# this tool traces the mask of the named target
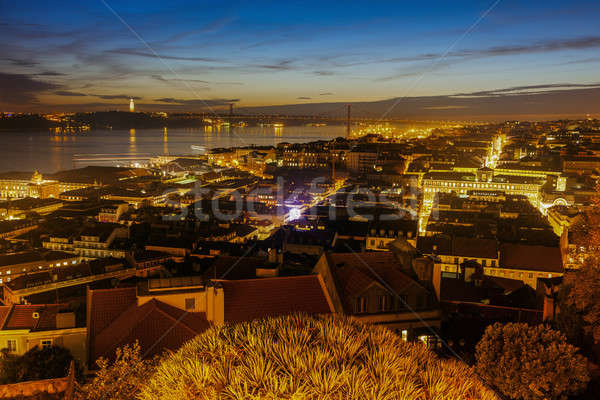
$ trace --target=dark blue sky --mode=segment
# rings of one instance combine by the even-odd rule
[[[535,85],[535,91],[546,90],[545,85],[594,84],[600,82],[597,72],[600,65],[600,2],[596,1],[305,1],[105,1],[35,1],[19,2],[0,0],[0,109],[57,109],[73,103],[71,108],[102,109],[126,105],[125,97],[134,96],[141,107],[159,104],[182,109],[198,108],[204,99],[216,106],[223,102],[238,101],[241,106],[342,101],[370,101],[402,96],[439,96]]]

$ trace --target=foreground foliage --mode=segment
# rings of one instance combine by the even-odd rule
[[[116,350],[116,358],[111,363],[108,359],[102,358],[98,359],[97,364],[99,369],[94,379],[88,384],[78,390],[75,397],[79,400],[134,400],[155,370],[155,360],[142,360],[139,344],[137,342],[129,346],[125,346]]]
[[[570,228],[573,232],[575,244],[585,250],[583,266],[578,270],[565,274],[564,285],[564,291],[568,294],[565,303],[567,310],[560,310],[564,315],[575,310],[583,321],[583,326],[585,334],[593,338],[595,344],[600,343],[600,181],[597,183],[597,194],[593,196],[591,205],[582,216],[580,221]]]
[[[0,354],[0,384],[6,384],[47,379],[62,378],[68,375],[71,362],[74,361],[76,378],[82,379],[82,369],[69,350],[59,346],[51,346],[40,348],[36,346],[22,355],[14,355],[2,350]]]
[[[302,315],[294,315],[212,328],[184,345],[179,351],[166,357],[158,366],[156,372],[142,391],[140,398],[145,400],[206,399],[360,399],[397,400],[496,399],[495,394],[486,388],[470,369],[460,362],[441,360],[420,344],[405,343],[395,334],[384,328],[368,326],[336,316],[311,317]]]
[[[565,275],[564,284],[565,288],[568,292],[568,296],[566,300],[566,306],[579,313],[583,320],[583,326],[584,332],[592,337],[595,343],[600,343],[600,264],[597,259],[590,259],[578,270]],[[565,313],[572,310],[564,310]]]
[[[584,390],[589,380],[586,359],[577,353],[577,348],[567,343],[564,335],[543,325],[531,326],[521,323],[513,323],[503,324],[497,323],[488,327],[476,349],[477,371],[486,381],[496,386],[506,395],[514,399],[536,400],[541,399],[561,399]]]

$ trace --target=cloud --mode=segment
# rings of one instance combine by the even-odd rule
[[[414,56],[390,58],[379,60],[373,60],[340,66],[346,66],[359,65],[365,63],[372,63],[383,62],[387,63],[404,62],[424,61],[441,59],[446,58],[477,58],[495,56],[500,56],[549,52],[568,50],[580,50],[600,47],[600,36],[587,36],[583,37],[566,39],[551,39],[524,44],[497,46],[479,49],[467,49],[450,52],[446,54],[438,53],[426,53]]]
[[[559,65],[563,65],[580,64],[595,63],[599,63],[600,61],[600,57],[591,57],[593,58],[588,58],[570,61],[562,63],[557,64]]]
[[[313,74],[320,76],[330,76],[336,74],[332,71],[322,70],[316,70],[318,71],[313,71]]]
[[[158,98],[153,101],[164,103],[184,105],[205,106],[223,106],[228,105],[232,103],[236,103],[240,101],[240,99],[187,99],[165,98]]]
[[[65,96],[80,97],[87,96],[86,94],[78,92],[75,92],[63,90],[59,90],[59,91],[52,92],[56,95],[61,96]]]
[[[163,42],[175,42],[181,39],[200,34],[208,34],[215,33],[219,31],[226,26],[237,19],[237,17],[226,16],[221,18],[216,19],[210,22],[203,27],[199,29],[195,29],[181,32],[174,35],[170,37]]]
[[[123,99],[128,100],[131,98],[135,100],[139,100],[142,98],[141,97],[125,95],[126,94],[110,95],[101,95],[95,94],[91,96],[94,96],[103,99],[111,100],[118,99]]]
[[[37,102],[37,95],[51,90],[58,89],[60,85],[38,80],[30,75],[22,74],[0,73],[0,97],[0,103],[21,104]]]
[[[312,97],[299,96],[301,97],[297,97],[297,99],[304,100],[310,100],[311,98]]]
[[[109,53],[127,55],[142,57],[151,58],[157,58],[165,60],[189,61],[210,62],[222,62],[223,60],[216,59],[212,58],[202,57],[192,57],[176,56],[160,54],[155,54],[151,52],[147,52],[131,49],[114,49],[106,51]]]
[[[490,90],[465,93],[460,93],[452,95],[451,97],[481,97],[500,96],[524,94],[542,93],[547,90],[583,88],[596,88],[600,87],[600,83],[583,84],[571,83],[554,83],[552,84],[543,84],[533,85],[517,86],[506,88]],[[534,90],[534,92],[530,91]]]
[[[478,50],[466,50],[450,54],[460,56],[489,56],[508,55],[558,51],[565,50],[579,50],[600,47],[600,36],[588,36],[584,37],[567,39],[556,39],[546,40],[524,45],[517,45],[499,46]]]
[[[374,81],[387,81],[402,78],[417,76],[422,76],[428,73],[436,72],[449,66],[459,62],[460,61],[454,60],[446,60],[440,60],[429,64],[419,65],[415,65],[408,68],[401,69],[395,74],[374,79]]]
[[[220,85],[233,85],[238,86],[245,85],[245,83],[241,82],[236,82],[232,81],[228,82],[229,81],[225,81],[223,82],[212,82],[213,84]]]
[[[443,106],[432,106],[422,107],[422,109],[427,110],[454,110],[465,109],[469,107],[467,106],[453,105],[447,105]]]
[[[277,63],[273,64],[269,64],[259,65],[258,67],[266,69],[277,70],[290,70],[294,68],[292,64],[292,63],[296,61],[292,59],[284,59],[286,60],[282,60]]]
[[[244,82],[225,81],[221,82],[214,82],[203,80],[198,79],[178,78],[166,78],[161,75],[156,74],[149,77],[159,81],[167,83],[172,82],[178,82],[197,83],[209,85],[244,85]],[[210,88],[202,88],[206,89],[210,90]]]
[[[321,93],[318,95],[323,96],[329,96],[335,94],[331,92],[324,92],[326,93]]]
[[[44,72],[34,73],[31,75],[42,76],[65,76],[65,74],[59,72],[51,71],[42,71]]]
[[[159,75],[151,75],[152,78],[158,80],[162,82],[189,82],[198,83],[209,84],[210,82],[208,81],[195,79],[177,78],[164,78],[163,76]]]
[[[463,62],[481,58],[501,56],[542,53],[569,50],[582,50],[600,48],[600,36],[585,36],[576,38],[562,39],[551,39],[523,44],[506,45],[477,49],[468,49],[453,51],[446,54],[442,53],[426,53],[409,56],[386,58],[369,58],[364,57],[357,61],[347,62],[336,62],[332,66],[342,68],[373,64],[390,63],[408,63],[419,62],[420,64],[411,66],[392,75],[374,79],[377,81],[384,81],[420,75],[424,72],[431,72],[443,69],[459,62]],[[314,71],[313,73],[319,75],[327,75],[328,71]],[[595,62],[599,59],[585,59],[583,62]]]
[[[32,67],[38,65],[38,63],[32,60],[21,59],[13,58],[3,58],[3,60],[9,61],[11,64],[16,66],[23,67]]]

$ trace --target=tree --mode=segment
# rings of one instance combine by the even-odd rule
[[[144,360],[141,356],[138,342],[118,348],[113,362],[105,358],[101,358],[96,361],[99,369],[94,379],[88,384],[82,387],[77,394],[77,398],[81,400],[135,400],[141,389],[147,382],[154,371],[156,362],[153,360]]]
[[[14,383],[18,382],[18,361],[20,357],[12,354],[7,351],[7,349],[3,349],[0,353],[0,385]]]
[[[532,326],[522,323],[512,323],[504,324],[497,323],[488,327],[476,348],[476,370],[484,380],[495,386],[506,395],[514,399],[535,400],[540,399],[564,399],[570,394],[574,394],[584,390],[589,380],[587,369],[587,360],[577,353],[578,349],[567,343],[564,335],[543,325]]]
[[[21,381],[49,379],[54,378],[64,377],[68,374],[71,361],[75,361],[75,370],[78,380],[82,378],[82,370],[78,362],[73,357],[70,351],[64,347],[56,346],[52,346],[40,348],[36,346],[23,355],[19,363],[21,370],[19,376]]]
[[[565,274],[564,281],[565,289],[568,293],[565,300],[566,307],[561,307],[560,313],[567,313],[573,310],[577,311],[583,319],[585,332],[593,338],[595,343],[600,343],[600,180],[597,187],[598,194],[592,198],[592,205],[586,212],[580,225],[574,229],[581,233],[576,239],[577,246],[586,250],[583,266],[576,271]]]
[[[168,355],[158,366],[156,372],[143,389],[139,398],[145,400],[204,399],[375,399],[497,399],[496,394],[485,386],[469,367],[456,360],[441,360],[420,343],[407,343],[387,328],[367,325],[335,315],[312,317],[304,315],[291,315],[230,325],[212,327],[187,343],[178,352]]]
[[[592,337],[595,343],[600,342],[600,264],[596,261],[591,259],[586,261],[582,267],[577,271],[566,274],[564,280],[565,289],[568,293],[565,302],[566,307],[560,307],[560,314],[563,314],[575,311],[580,315],[583,321],[584,332]]]
[[[17,356],[3,351],[0,357],[0,383],[4,384],[28,381],[59,378],[67,376],[71,362],[75,360],[75,370],[77,379],[81,379],[83,375],[82,370],[78,362],[73,357],[68,349],[58,346],[52,346],[41,348],[36,346],[21,356]]]

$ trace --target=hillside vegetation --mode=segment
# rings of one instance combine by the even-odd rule
[[[342,399],[415,400],[470,399],[497,400],[496,395],[484,386],[468,367],[457,361],[440,359],[421,344],[406,343],[388,329],[364,325],[336,316],[311,317],[304,315],[294,315],[212,328],[184,345],[179,351],[168,356],[160,363],[154,375],[143,389],[140,398],[145,400],[214,399]]]

